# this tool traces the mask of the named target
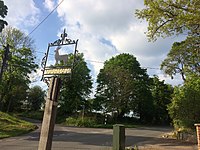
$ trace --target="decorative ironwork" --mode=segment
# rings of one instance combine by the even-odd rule
[[[41,67],[44,68],[45,68],[45,64],[47,56],[46,52],[45,55],[42,60],[41,63]]]
[[[78,40],[72,40],[67,37],[68,36],[64,28],[64,32],[61,34],[61,38],[53,42],[54,43],[49,43],[48,46],[47,51],[41,62],[42,72],[42,77],[41,81],[43,81],[49,85],[50,78],[53,76],[51,75],[55,76],[63,74],[67,75],[71,75],[75,65],[77,61],[76,62],[77,57],[76,56],[78,52],[77,48]],[[48,67],[46,66],[48,58],[49,51],[51,47],[57,46],[57,49],[55,51],[57,50],[57,53],[55,54],[56,64],[57,65],[59,61],[61,62],[62,60],[65,64],[68,60],[68,55],[59,55],[59,54],[58,50],[62,47],[60,46],[64,46],[65,45],[75,45],[74,50],[74,59],[72,64],[71,65],[57,66],[52,66]]]
[[[67,36],[68,36],[66,32],[65,33],[65,29],[64,28],[64,33],[61,34],[61,39],[59,39],[55,41],[52,43],[50,43],[50,46],[56,46],[67,45],[76,44],[76,41],[74,40],[69,39]]]

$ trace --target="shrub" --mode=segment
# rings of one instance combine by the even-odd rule
[[[87,117],[82,118],[80,117],[76,118],[71,117],[67,118],[66,117],[65,125],[73,126],[84,127],[93,127],[96,123],[95,119]]]
[[[94,119],[85,117],[86,118],[81,119],[83,118],[78,118],[77,121],[77,126],[82,127],[93,127],[96,123]]]

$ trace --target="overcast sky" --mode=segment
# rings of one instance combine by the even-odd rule
[[[170,49],[173,42],[183,40],[185,37],[177,37],[175,36],[164,39],[159,39],[155,42],[149,42],[145,34],[147,30],[147,23],[136,18],[134,13],[136,9],[140,9],[143,8],[143,0],[64,0],[54,13],[53,13],[33,32],[29,36],[35,40],[37,61],[39,64],[47,48],[48,43],[53,42],[59,38],[61,33],[65,27],[69,37],[73,39],[79,39],[78,50],[83,53],[88,66],[91,70],[91,74],[95,82],[96,76],[99,72],[99,69],[103,67],[103,62],[121,53],[128,53],[134,55],[141,65],[141,67],[147,68],[147,71],[150,76],[154,75],[158,75],[161,80],[165,80],[168,83],[175,85],[180,84],[181,80],[178,76],[173,79],[165,76],[159,69],[162,61],[166,56]],[[29,34],[62,0],[3,0],[8,7],[8,14],[6,18],[7,21],[10,26],[15,27]],[[41,75],[40,68],[37,74],[32,75],[34,76]],[[45,86],[40,81],[36,83]]]

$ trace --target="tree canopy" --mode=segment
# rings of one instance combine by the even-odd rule
[[[91,94],[92,83],[92,79],[90,74],[90,70],[88,68],[83,56],[83,54],[78,54],[77,58],[75,58],[79,60],[78,61],[73,70],[72,75],[69,79],[69,77],[65,78],[64,76],[61,90],[60,99],[59,101],[60,105],[59,112],[66,115],[66,113],[70,114],[71,113],[81,109],[85,104],[85,102],[89,96],[90,92]],[[73,61],[73,57],[74,58],[73,54],[70,54],[69,57],[68,62],[70,65]]]
[[[172,103],[171,102],[173,90],[172,86],[164,83],[164,81],[160,81],[158,77],[157,76],[153,76],[155,77],[151,78],[151,85],[150,87],[153,99],[154,109],[154,114],[153,123],[160,124],[170,123],[170,119],[167,108],[168,104]]]
[[[151,118],[151,112],[150,114],[152,104],[150,92],[148,88],[148,83],[147,85],[149,79],[147,73],[146,75],[146,70],[141,68],[139,63],[133,55],[127,54],[120,54],[119,56],[113,57],[109,60],[104,63],[104,68],[100,70],[100,72],[98,75],[97,80],[98,86],[97,84],[96,102],[107,112],[117,113],[117,118],[121,118],[127,113],[133,111],[135,115],[137,115],[144,121]]]
[[[184,127],[189,128],[193,128],[195,123],[196,123],[200,122],[200,116],[199,118],[200,108],[200,80],[199,76],[193,75],[189,75],[191,76],[188,76],[186,81],[184,85],[181,87],[176,87],[173,96],[172,101],[168,106],[169,113],[171,117],[176,128],[180,128]]]
[[[8,8],[7,7],[2,0],[0,0],[0,16],[3,18],[5,18],[6,14],[7,16]],[[6,24],[7,25],[8,25],[6,21],[1,19],[0,20],[0,33],[2,31]]]
[[[181,33],[186,32],[189,34],[195,34],[200,35],[200,4],[199,0],[144,0],[144,5],[146,6],[144,9],[140,10],[136,10],[136,16],[140,19],[145,19],[148,23],[148,30],[147,35],[149,39],[150,40],[156,40],[158,36],[159,37],[165,37],[170,36],[176,34],[183,34]]]
[[[28,91],[27,100],[29,109],[35,111],[40,110],[42,106],[42,105],[44,102],[45,95],[45,91],[39,86],[33,86],[35,87],[31,87]]]
[[[186,79],[186,75],[191,74],[195,74],[200,75],[200,51],[199,42],[200,38],[194,37],[188,37],[187,39],[181,42],[175,42],[172,47],[169,53],[168,54],[166,59],[162,62],[161,67],[161,68],[164,72],[165,73],[169,75],[173,78],[174,75],[179,74],[180,74],[183,80],[185,81]]]
[[[34,70],[39,66],[35,63],[34,48],[33,50],[34,44],[33,40],[25,35],[24,33],[17,29],[10,27],[4,29],[0,35],[0,44],[3,45],[8,44],[9,46],[9,57],[8,59],[6,68],[5,68],[1,84],[0,97],[1,108],[3,111],[8,110],[6,111],[11,111],[15,109],[18,109],[17,105],[21,103],[21,101],[25,100],[26,98],[26,91],[29,87],[28,86],[30,82],[29,75],[32,71],[36,71]],[[2,55],[4,51],[4,49],[0,49],[0,54]]]

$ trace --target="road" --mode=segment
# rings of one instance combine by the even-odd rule
[[[111,148],[112,144],[112,129],[103,129],[85,128],[69,127],[65,127],[58,125],[55,126],[52,148],[52,150],[108,150]],[[154,127],[140,127],[142,128],[138,128],[126,129],[126,146],[131,146],[140,145],[142,146],[151,144],[155,145],[156,143],[154,142],[161,142],[162,140],[161,136],[165,133],[169,132],[172,130],[170,128]],[[0,142],[0,150],[37,150],[39,141],[40,128],[37,130],[26,135],[11,138],[1,139]],[[166,141],[165,140],[165,146],[167,146],[166,144],[170,144],[170,146],[176,146],[180,146],[180,143],[175,145],[172,145],[172,142],[166,143]],[[181,145],[186,149],[188,145]],[[193,145],[189,145],[189,147],[187,148],[193,148]],[[38,123],[38,126],[40,126],[40,123]],[[167,149],[170,147],[166,147]]]

